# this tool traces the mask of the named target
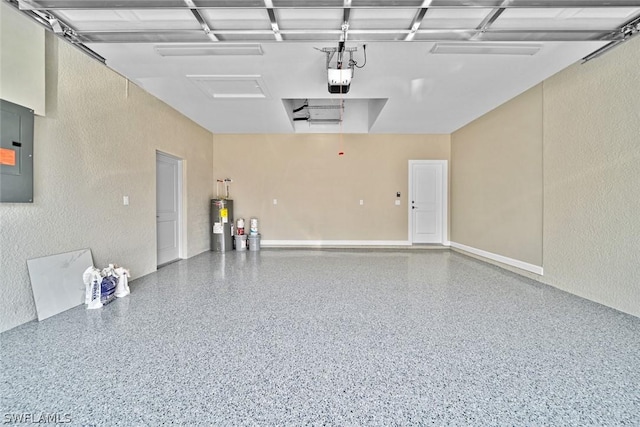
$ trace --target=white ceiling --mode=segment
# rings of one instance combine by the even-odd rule
[[[317,2],[288,0],[247,0],[225,1],[206,0],[64,1],[7,0],[46,26],[57,28],[58,34],[84,46],[105,59],[107,65],[214,133],[358,132],[362,133],[450,133],[602,47],[618,43],[639,31],[640,1],[569,1],[501,0],[467,1],[444,0],[422,1],[326,0]],[[358,47],[353,57],[361,67],[366,44],[366,66],[355,70],[349,93],[340,95],[327,92],[326,54],[316,49],[337,47],[341,37],[346,37],[346,48]],[[315,124],[292,120],[292,106],[306,99],[335,104],[345,99],[341,124]],[[534,55],[478,54],[438,54],[430,52],[436,43],[465,43],[475,46],[531,47],[540,49]],[[261,55],[192,55],[194,48],[209,47],[245,47],[261,51]],[[157,49],[170,46],[178,56],[162,56]]]

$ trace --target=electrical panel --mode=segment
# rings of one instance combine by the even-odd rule
[[[24,107],[4,100],[0,100],[1,113],[0,122],[0,202],[11,203],[33,203],[33,148],[34,126],[34,115],[33,110]]]

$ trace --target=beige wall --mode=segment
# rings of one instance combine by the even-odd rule
[[[574,65],[544,82],[544,281],[575,294],[594,300],[640,317],[640,71],[640,38],[635,38],[603,56],[582,65]]]
[[[209,200],[213,193],[212,166],[212,134],[132,84],[128,88],[125,79],[48,33],[46,39],[46,87],[47,117],[35,117],[34,204],[0,204],[0,260],[0,330],[5,330],[35,318],[35,310],[26,263],[27,259],[85,248],[91,248],[96,265],[101,266],[113,261],[130,269],[134,278],[156,270],[155,215],[155,150],[161,150],[185,159],[187,200],[187,257],[209,250]],[[123,206],[122,195],[130,196],[130,206]]]
[[[42,27],[35,25],[26,16],[22,15],[12,7],[3,2],[0,5],[0,98],[34,110],[34,114],[45,115],[45,31]]]
[[[216,178],[232,177],[231,198],[235,200],[235,217],[259,217],[262,240],[349,240],[406,241],[408,234],[407,190],[408,186],[408,159],[450,159],[450,139],[448,135],[378,135],[346,134],[342,145],[338,134],[310,134],[306,135],[214,135],[214,174]],[[400,207],[394,204],[398,190],[402,194]],[[337,155],[344,146],[345,156]],[[272,200],[277,199],[279,204],[273,205]],[[362,198],[364,206],[358,205]]]
[[[524,274],[572,293],[640,317],[640,143],[640,72],[640,37],[587,64],[576,64],[477,120],[452,135],[452,241],[538,265],[541,260],[545,276]]]
[[[452,135],[451,207],[452,211],[451,241],[538,266],[542,264],[542,85],[538,85],[459,130]]]

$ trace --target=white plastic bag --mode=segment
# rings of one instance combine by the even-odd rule
[[[101,284],[103,278],[100,271],[92,265],[84,271],[83,280],[85,284],[85,304],[87,304],[87,309],[94,309],[101,308],[103,305],[101,301]]]
[[[85,303],[88,309],[95,309],[100,308],[112,301],[117,297],[121,298],[130,294],[130,289],[128,285],[129,270],[110,263],[109,266],[105,268],[101,271],[93,266],[87,268],[83,274],[83,280],[85,284]]]
[[[115,299],[115,292],[117,287],[118,279],[115,269],[117,267],[113,264],[108,264],[110,265],[102,270],[101,295],[101,302],[103,306],[111,302]]]
[[[130,294],[130,289],[128,285],[128,277],[130,277],[129,270],[122,267],[117,267],[114,271],[118,278],[118,282],[115,293],[115,297],[121,298],[126,296]]]

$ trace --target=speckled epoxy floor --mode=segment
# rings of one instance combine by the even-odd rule
[[[39,323],[32,322],[0,335],[1,414],[7,421],[7,414],[68,414],[72,425],[158,426],[162,423],[195,426],[224,425],[471,425],[478,426],[501,425],[640,425],[640,320],[450,251],[362,250],[264,250],[257,252],[207,253],[166,267],[131,283],[132,295],[95,312],[76,308]]]

